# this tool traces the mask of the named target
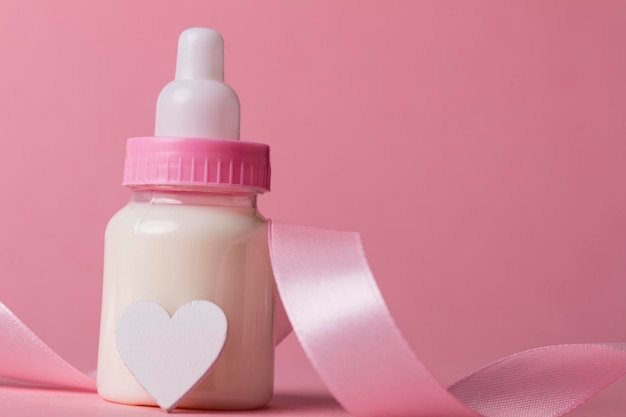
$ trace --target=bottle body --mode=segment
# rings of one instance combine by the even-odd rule
[[[172,191],[154,188],[133,191],[131,202],[116,214],[109,223],[105,235],[105,254],[102,308],[97,377],[98,392],[105,399],[126,404],[155,405],[154,401],[137,382],[120,358],[115,341],[115,323],[120,313],[131,303],[146,300],[160,303],[172,316],[181,305],[194,300],[208,300],[218,305],[225,312],[228,322],[228,333],[222,353],[207,375],[178,405],[184,408],[215,409],[248,409],[263,406],[271,399],[273,387],[274,345],[274,287],[267,243],[267,225],[256,209],[256,195],[249,193],[241,193]]]

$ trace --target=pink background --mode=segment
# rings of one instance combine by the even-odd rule
[[[395,317],[421,358],[447,383],[492,360],[529,347],[567,342],[626,341],[626,116],[626,3],[585,1],[533,2],[285,1],[46,1],[0,0],[0,298],[52,347],[83,369],[92,368],[96,356],[104,226],[112,214],[124,205],[130,193],[120,186],[126,137],[152,134],[156,94],[173,76],[177,35],[188,26],[209,26],[221,31],[226,41],[226,77],[242,101],[242,138],[272,145],[273,191],[261,199],[262,213],[276,219],[326,227],[361,231],[373,270]],[[278,351],[278,387],[321,389],[292,336]],[[341,414],[332,400],[311,396],[305,409]],[[300,401],[282,397],[292,408]],[[3,400],[18,398],[3,391]]]

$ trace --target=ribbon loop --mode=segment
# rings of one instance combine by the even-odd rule
[[[385,416],[470,416],[475,415],[460,403],[435,379],[415,356],[395,325],[378,289],[365,259],[358,234],[305,227],[272,222],[270,234],[270,251],[277,286],[287,314],[301,345],[318,373],[337,400],[353,415],[366,417]]]

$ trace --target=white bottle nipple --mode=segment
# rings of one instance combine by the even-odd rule
[[[237,94],[224,82],[224,48],[222,36],[216,31],[204,28],[192,28],[184,31],[179,38],[175,80],[165,86],[158,97],[156,111],[155,136],[208,138],[213,139],[239,139],[239,125],[240,109]]]

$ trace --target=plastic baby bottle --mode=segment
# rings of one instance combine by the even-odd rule
[[[249,409],[265,405],[272,398],[274,357],[274,287],[267,243],[267,224],[256,208],[257,195],[270,189],[269,146],[262,144],[239,141],[239,101],[234,91],[223,82],[223,41],[220,34],[210,29],[194,28],[183,32],[179,40],[175,79],[162,90],[157,101],[155,136],[128,139],[123,183],[132,190],[131,201],[111,219],[106,228],[103,291],[97,377],[98,392],[104,399],[121,403],[141,405],[157,405],[132,375],[120,357],[116,344],[115,327],[118,316],[130,303],[147,300],[159,303],[172,315],[183,305],[193,300],[207,300],[221,307],[228,320],[227,336],[221,355],[207,374],[179,403],[178,407],[208,409]]]

